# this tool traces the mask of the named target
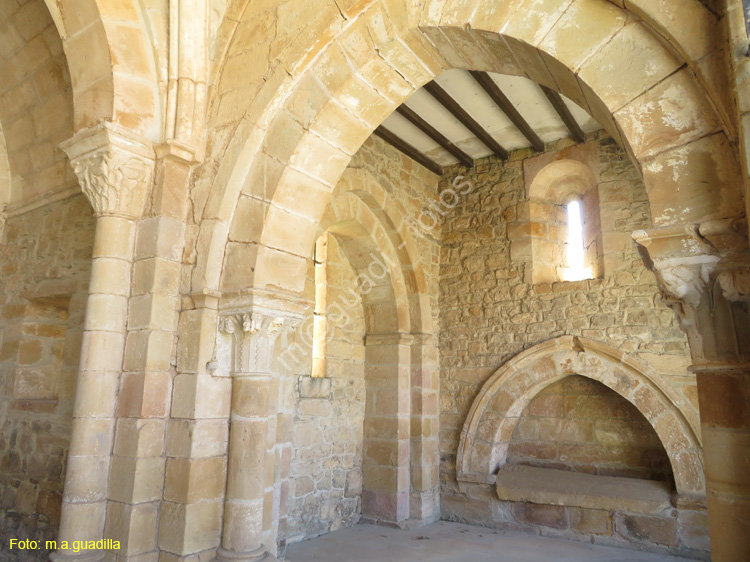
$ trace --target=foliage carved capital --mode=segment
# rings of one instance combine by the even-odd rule
[[[70,139],[61,144],[61,148],[66,152],[83,191],[93,207],[96,216],[121,216],[133,219],[142,216],[151,188],[154,165],[154,150],[151,142],[130,131],[110,123],[102,123],[78,133]]]

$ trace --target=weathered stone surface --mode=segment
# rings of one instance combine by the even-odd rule
[[[91,209],[84,197],[80,195],[38,208],[8,220],[0,244],[0,259],[3,265],[0,302],[0,372],[4,391],[0,392],[0,516],[0,558],[19,555],[7,551],[8,538],[24,536],[43,539],[54,539],[59,521],[67,453],[70,439],[70,420],[85,308],[85,297],[93,245],[94,225]]]
[[[697,428],[697,411],[689,398],[696,380],[684,370],[689,361],[685,339],[671,311],[659,302],[659,290],[649,272],[643,266],[629,235],[633,228],[651,223],[645,188],[627,158],[609,138],[591,139],[586,147],[576,147],[531,158],[521,150],[502,166],[490,159],[480,163],[465,179],[472,182],[472,189],[444,219],[441,272],[441,422],[441,450],[444,457],[441,483],[444,493],[455,490],[453,457],[462,423],[480,387],[496,369],[526,348],[563,334],[582,336],[614,346],[621,352],[671,371],[683,365],[673,387],[677,401]],[[596,479],[597,475],[669,479],[672,468],[653,429],[627,397],[643,408],[643,414],[655,421],[665,410],[660,401],[643,402],[645,389],[635,389],[634,380],[614,370],[602,379],[610,390],[582,377],[569,377],[570,392],[564,393],[556,385],[541,389],[524,417],[512,393],[520,395],[532,385],[508,382],[491,408],[496,416],[481,420],[480,439],[493,441],[501,422],[521,417],[516,427],[517,440],[506,444],[508,454],[483,441],[470,444],[470,458],[524,459],[526,464],[576,471],[560,473]],[[604,258],[602,278],[584,281],[530,284],[524,269],[535,254],[514,255],[513,246],[520,231],[511,229],[508,216],[519,222],[532,220],[528,198],[529,178],[559,156],[582,159],[596,176]],[[569,536],[609,536],[614,528],[609,509],[624,513],[620,500],[603,496],[605,505],[593,503],[567,508],[567,524],[559,529]],[[565,361],[533,376],[542,377],[610,372],[601,365],[583,364],[573,352]],[[651,512],[670,507],[669,493],[660,483],[646,483],[659,489],[659,499],[641,510]],[[529,528],[511,509],[502,520],[510,528]],[[556,492],[531,499],[540,504],[555,504]],[[491,227],[495,236],[480,239],[478,228]],[[541,206],[533,209],[537,217],[553,216]],[[581,514],[594,508],[597,513],[587,522]],[[681,476],[684,482],[693,481],[691,469]],[[443,505],[443,513],[450,513],[453,503]],[[528,496],[509,499],[528,502]],[[640,544],[656,544],[644,537]]]
[[[677,521],[672,518],[641,516],[632,516],[622,515],[615,518],[615,533],[625,539],[634,542],[651,542],[662,545],[675,546],[678,544],[677,528]]]
[[[543,527],[547,527],[557,529],[565,529],[568,525],[565,507],[553,505],[547,505],[535,503],[527,503],[521,502],[515,503],[512,507],[512,512],[517,520],[521,522]]]
[[[594,475],[544,468],[511,465],[501,468],[497,475],[496,487],[499,499],[517,501],[605,510],[619,510],[638,513],[658,513],[670,507],[670,490],[666,483],[630,478]]]
[[[252,523],[282,559],[284,543],[355,523],[364,497],[384,513],[425,520],[439,515],[438,481],[444,494],[443,516],[487,524],[493,519],[547,533],[606,537],[613,527],[599,512],[551,505],[505,504],[488,498],[486,478],[508,451],[594,473],[668,474],[656,442],[631,407],[614,406],[594,391],[568,395],[542,391],[523,417],[530,381],[517,380],[497,396],[468,456],[487,460],[480,484],[462,494],[454,475],[462,423],[481,385],[495,369],[526,348],[563,335],[588,337],[651,364],[654,379],[684,414],[688,424],[660,415],[667,399],[614,370],[603,382],[632,401],[658,429],[676,466],[688,466],[690,490],[703,489],[701,452],[686,437],[688,425],[697,427],[699,394],[688,366],[686,341],[635,250],[629,232],[657,225],[689,224],[740,215],[748,133],[746,34],[739,3],[631,0],[367,2],[360,0],[204,2],[199,10],[163,10],[159,2],[0,1],[0,492],[0,540],[10,535],[50,538],[59,522],[64,474],[71,495],[97,499],[99,505],[66,502],[67,536],[106,532],[127,542],[122,558],[144,561],[209,558],[221,539],[221,510],[232,381],[213,369],[217,306],[240,302],[252,284],[311,300],[324,284],[333,303],[356,287],[373,247],[404,267],[381,266],[388,280],[329,314],[349,323],[330,330],[311,370],[309,345],[293,369],[231,411],[240,416],[267,407],[271,414],[252,439],[267,468],[255,474]],[[627,153],[599,132],[585,142],[595,183],[582,198],[601,212],[587,214],[586,263],[592,265],[591,279],[559,284],[559,260],[564,254],[562,205],[527,201],[531,164],[571,158],[567,140],[535,158],[527,148],[513,152],[507,162],[484,158],[467,174],[472,188],[429,228],[421,221],[441,200],[437,178],[377,138],[352,157],[351,170],[367,170],[384,188],[348,185],[327,202],[344,166],[374,128],[419,86],[451,66],[523,75],[562,92],[610,130]],[[747,435],[740,390],[730,393],[717,376],[714,387],[700,393],[712,491],[747,496]],[[706,550],[704,514],[699,511],[669,519],[618,512],[613,540],[680,550]],[[133,167],[107,157],[73,172],[58,146],[74,133],[90,127],[128,133],[122,137],[166,157],[151,170],[151,156]],[[737,556],[740,534],[720,523],[746,520],[747,500],[712,498],[716,558]],[[314,239],[329,228],[343,243],[327,267],[331,281],[319,283],[308,258]],[[540,364],[527,378],[596,373],[602,366],[567,357],[559,364]],[[365,353],[364,335],[404,338],[381,352]],[[76,194],[79,182],[99,212],[112,212],[94,231],[88,206]],[[70,449],[97,456],[66,458],[75,393],[79,433]],[[87,338],[81,338],[87,289],[89,298]],[[448,169],[441,188],[464,171]],[[139,222],[129,203],[149,215]],[[509,447],[516,419],[519,442]],[[311,372],[325,379],[295,378]],[[439,337],[439,345],[416,342]]]

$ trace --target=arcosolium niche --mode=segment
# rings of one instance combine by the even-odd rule
[[[528,212],[525,217],[519,217],[522,223],[510,233],[512,257],[526,262],[525,278],[528,283],[549,283],[597,278],[602,275],[602,240],[598,190],[595,176],[591,168],[582,162],[570,159],[562,159],[548,164],[536,174],[528,187]]]

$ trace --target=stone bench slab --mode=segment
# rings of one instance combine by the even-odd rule
[[[505,465],[497,472],[496,487],[497,494],[500,500],[578,507],[605,510],[614,510],[646,514],[657,513],[672,507],[670,488],[666,482],[620,477],[593,475],[546,468],[541,468],[517,465]]]

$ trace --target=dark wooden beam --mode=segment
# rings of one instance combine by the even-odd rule
[[[444,90],[436,83],[436,82],[432,81],[424,86],[425,90],[429,93],[455,117],[484,144],[499,157],[504,159],[508,159],[508,152],[475,120]]]
[[[406,105],[401,105],[396,109],[400,114],[408,120],[462,163],[468,167],[473,167],[474,163],[473,159],[449,140],[420,116]]]
[[[470,73],[477,83],[482,87],[492,100],[526,138],[537,152],[544,152],[544,143],[517,110],[510,100],[506,97],[500,88],[490,76],[486,72],[476,71],[470,71]]]
[[[442,175],[443,171],[441,167],[410,144],[383,127],[380,126],[375,129],[374,134],[375,134],[401,152],[419,163],[431,171],[438,175]]]
[[[585,138],[583,131],[578,124],[564,101],[558,93],[540,84],[539,86],[568,129],[575,141],[579,143],[584,142]]]

